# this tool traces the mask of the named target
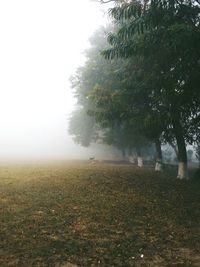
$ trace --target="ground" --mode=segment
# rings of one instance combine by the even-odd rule
[[[169,175],[156,173],[150,168],[140,169],[135,166],[103,163],[94,164],[75,162],[59,162],[50,164],[40,163],[30,164],[0,165],[0,266],[5,267],[11,266],[22,267],[43,267],[50,266],[54,267],[97,266],[175,267],[200,266],[200,184],[198,180],[192,181],[180,181]]]

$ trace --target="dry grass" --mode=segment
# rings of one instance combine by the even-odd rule
[[[85,163],[71,162],[58,162],[54,164],[30,164],[0,165],[0,213],[1,233],[0,266],[5,267],[9,266],[24,267],[35,266],[39,267],[48,266],[63,267],[86,266],[123,266],[175,267],[200,266],[200,192],[200,182],[188,182],[178,181],[163,174],[156,174],[150,169],[142,170],[132,166],[101,164],[90,165]]]

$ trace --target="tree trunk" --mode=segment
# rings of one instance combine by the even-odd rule
[[[121,149],[122,154],[122,158],[124,162],[126,158],[126,153],[124,148]]]
[[[128,148],[129,156],[133,156],[132,146],[130,144]]]
[[[186,162],[179,162],[178,165],[178,173],[177,178],[182,179],[188,179],[188,175],[187,164]]]
[[[134,164],[135,162],[135,160],[133,156],[132,146],[130,144],[129,149],[129,158],[128,158],[130,163]]]
[[[177,147],[173,142],[169,141],[168,142],[169,144],[173,149],[175,153],[177,158],[178,158],[178,152]]]
[[[177,142],[178,152],[178,173],[177,178],[182,179],[188,179],[187,159],[187,154],[185,142],[182,129],[182,126],[179,118],[176,113],[175,116],[173,113],[173,120],[172,118],[173,123],[173,127],[175,136]]]
[[[196,158],[198,159],[199,165],[199,169],[200,167],[200,144],[198,143],[197,142],[196,151]]]
[[[138,167],[142,168],[140,167],[143,167],[143,158],[141,152],[141,148],[140,147],[136,147],[137,156],[138,166]]]
[[[162,171],[163,167],[162,156],[161,143],[159,139],[158,138],[155,142],[156,150],[156,160],[155,171],[159,171],[158,172]]]

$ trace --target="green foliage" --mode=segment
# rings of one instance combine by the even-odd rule
[[[153,1],[113,1],[117,3],[109,12],[115,24],[113,28],[109,29],[108,45],[105,41],[105,30],[100,30],[92,39],[92,48],[87,51],[87,60],[85,66],[78,71],[75,86],[76,92],[79,102],[95,120],[103,132],[103,141],[118,145],[128,143],[132,146],[138,144],[142,146],[149,142],[169,142],[178,146],[178,157],[180,161],[187,162],[185,143],[191,143],[199,141],[200,101],[200,92],[198,86],[200,82],[200,50],[199,46],[200,40],[200,9],[198,4],[194,1],[177,2],[152,0]]]
[[[130,145],[134,146],[134,142],[142,146],[147,143],[143,133],[144,129],[142,122],[143,122],[143,116],[139,111],[138,107],[135,105],[134,94],[136,95],[137,89],[130,84],[129,77],[130,76],[129,69],[130,64],[127,60],[119,59],[115,59],[111,61],[104,59],[100,53],[102,46],[106,47],[106,41],[105,30],[101,28],[91,39],[91,48],[86,52],[87,60],[84,66],[78,69],[77,74],[72,79],[72,85],[75,91],[79,104],[86,110],[88,114],[94,118],[96,124],[101,131],[99,138],[105,143],[114,145],[120,148],[129,146]]]
[[[110,48],[104,50],[103,54],[106,59],[121,58],[128,58],[134,62],[136,56],[142,59],[138,67],[141,71],[142,82],[134,76],[136,87],[139,95],[146,97],[147,111],[150,111],[150,115],[145,118],[145,124],[151,124],[153,130],[154,120],[154,114],[158,114],[156,120],[161,122],[158,128],[162,130],[164,139],[173,143],[175,138],[179,149],[179,159],[185,162],[187,157],[185,146],[185,142],[192,143],[199,138],[199,122],[200,93],[199,89],[200,79],[200,8],[197,1],[186,1],[182,2],[153,0],[148,2],[134,1],[126,2],[111,9],[110,14],[118,26],[118,30],[110,34],[108,40]],[[138,110],[142,111],[141,105]],[[134,93],[134,100],[136,96]]]
[[[69,125],[69,132],[73,137],[74,135],[74,141],[79,144],[80,144],[85,147],[88,147],[92,141],[95,141],[96,137],[96,135],[94,119],[90,116],[87,113],[84,109],[79,109],[75,111],[72,114]]]

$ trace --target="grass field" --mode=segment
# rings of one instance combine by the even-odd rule
[[[74,162],[58,162],[50,164],[39,163],[31,164],[1,164],[0,171],[0,266],[4,267],[11,266],[24,267],[35,266],[39,267],[48,266],[60,267],[85,266],[127,266],[175,267],[200,266],[200,181],[180,181],[164,174],[158,174],[149,169],[141,170],[134,166],[97,163],[93,165],[86,163]]]

